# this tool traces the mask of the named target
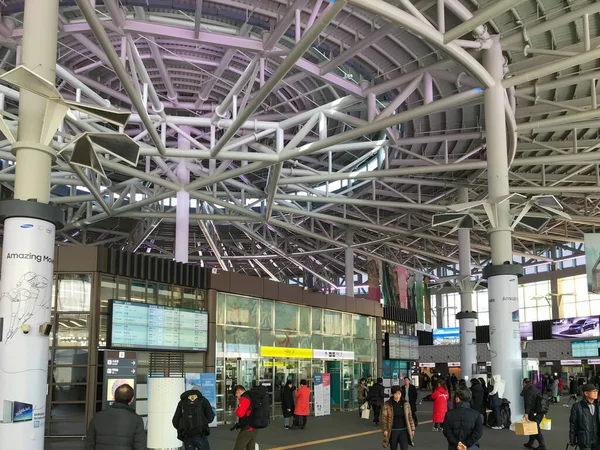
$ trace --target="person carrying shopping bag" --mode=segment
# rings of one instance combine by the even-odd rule
[[[383,404],[382,417],[383,448],[389,448],[392,450],[398,450],[398,446],[403,450],[408,450],[409,444],[414,447],[414,440],[415,426],[412,415],[412,411],[409,402],[402,395],[402,390],[400,386],[393,386],[391,389],[392,396]]]

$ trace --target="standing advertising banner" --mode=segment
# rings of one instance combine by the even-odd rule
[[[3,381],[0,385],[0,448],[42,448],[44,439],[47,385],[48,381],[48,357],[49,335],[51,331],[51,304],[52,298],[55,228],[52,223],[32,218],[7,218],[4,223],[4,237],[12,235],[13,239],[4,239],[2,251],[2,272],[0,306],[0,369]]]
[[[330,409],[331,399],[331,375],[328,373],[322,373],[322,390],[323,404],[323,415],[331,415]]]
[[[214,373],[187,373],[185,376],[186,390],[190,390],[195,386],[199,386],[202,394],[209,402],[215,414],[215,419],[208,425],[211,427],[217,427],[216,408],[216,378]]]
[[[314,400],[314,411],[315,417],[324,416],[323,409],[323,374],[314,374],[313,379],[314,390],[313,394]]]

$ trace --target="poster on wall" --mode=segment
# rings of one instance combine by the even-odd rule
[[[324,416],[323,407],[323,378],[322,374],[314,374],[313,379],[313,387],[314,407],[314,411],[315,417]]]
[[[195,386],[199,387],[202,394],[209,402],[215,414],[215,419],[208,425],[211,427],[217,427],[216,408],[216,378],[214,373],[187,373],[185,376],[185,389],[190,390]]]
[[[572,339],[577,338],[598,337],[600,336],[599,323],[599,317],[577,317],[575,318],[571,318],[554,320],[552,324],[552,336],[555,338],[563,338]]]
[[[600,293],[600,233],[584,233],[584,243],[586,263],[586,268],[588,291],[594,293]]]
[[[130,351],[122,351],[108,350],[104,352],[104,360],[105,374],[103,382],[103,410],[114,404],[114,396],[117,388],[125,384],[129,384],[135,391],[136,387],[137,365],[137,353]],[[132,406],[135,408],[135,397]]]
[[[322,373],[322,389],[323,403],[322,401],[323,409],[323,415],[330,415],[331,395],[331,377],[330,373]]]

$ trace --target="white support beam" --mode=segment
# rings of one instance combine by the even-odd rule
[[[386,24],[380,28],[367,34],[362,40],[353,44],[339,55],[328,62],[321,66],[321,75],[327,74],[335,69],[367,48],[376,43],[383,38],[397,29],[397,25],[393,24]]]

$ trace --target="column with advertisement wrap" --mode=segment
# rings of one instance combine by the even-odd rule
[[[510,264],[498,266],[486,266],[483,274],[488,280],[489,315],[495,319],[490,326],[490,351],[493,376],[500,375],[504,381],[506,386],[504,395],[511,403],[511,410],[513,421],[523,416],[523,403],[520,395],[523,374],[521,348],[518,293],[518,274],[522,272],[521,266]]]
[[[1,336],[0,347],[0,448],[29,449],[43,449],[48,373],[48,356],[53,280],[55,225],[41,219],[15,217],[4,220],[4,240],[2,252],[2,263],[0,307]]]

